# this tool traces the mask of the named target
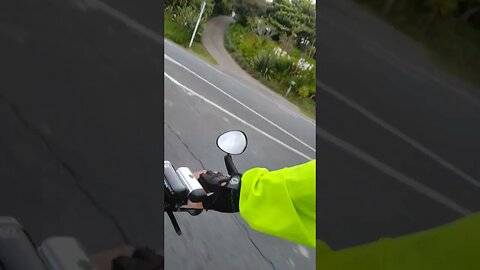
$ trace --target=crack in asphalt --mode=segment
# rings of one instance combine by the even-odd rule
[[[243,225],[235,214],[233,214],[234,217],[237,223],[246,231],[248,239],[266,262],[270,264],[273,270],[276,270],[276,268],[272,261],[265,255],[263,253],[253,240],[253,239],[247,227]]]
[[[189,152],[194,159],[201,164],[202,168],[203,169],[205,170],[206,168],[203,163],[193,152],[190,148],[182,139],[178,133],[173,130],[170,126],[170,125],[165,122],[164,123],[164,124],[179,140],[184,146],[188,152]]]
[[[101,214],[111,221],[119,233],[125,244],[129,245],[131,242],[128,237],[125,231],[120,224],[116,217],[100,204],[95,198],[88,190],[87,188],[82,185],[80,179],[74,169],[55,152],[51,144],[48,140],[44,134],[27,121],[25,117],[22,114],[18,106],[11,101],[4,95],[0,93],[0,101],[2,101],[10,107],[14,114],[27,129],[41,141],[51,155],[70,176],[74,181],[75,186],[99,212]]]

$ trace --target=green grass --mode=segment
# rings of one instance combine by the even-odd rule
[[[424,47],[428,53],[432,61],[447,72],[480,88],[480,31],[467,23],[454,16],[443,18],[436,20],[427,28],[427,23],[430,13],[417,0],[397,0],[396,3],[387,14],[382,14],[383,0],[355,0],[364,5],[380,17],[391,24],[397,29],[410,36]]]
[[[164,36],[169,39],[178,44],[185,46],[187,46],[191,37],[191,33],[181,25],[174,21],[170,19],[170,18],[167,13],[166,15],[165,13],[164,26]]]
[[[268,80],[258,72],[249,64],[246,61],[240,52],[236,51],[234,44],[233,44],[230,30],[230,26],[225,33],[225,37],[224,41],[225,47],[237,64],[254,78],[259,81],[264,85],[281,95],[284,96],[287,89],[285,86],[278,82],[273,80]],[[316,102],[312,99],[300,97],[295,95],[291,92],[286,98],[288,100],[292,103],[299,107],[300,110],[308,117],[312,119],[316,119]]]
[[[203,45],[202,43],[194,41],[191,48],[188,48],[188,50],[193,52],[205,60],[215,65],[217,64],[216,60],[213,58]]]
[[[169,18],[168,14],[165,14],[164,25],[164,36],[169,39],[178,44],[183,46],[189,50],[203,59],[213,64],[218,64],[215,60],[209,53],[203,45],[202,43],[195,40],[194,41],[191,48],[187,48],[191,38],[191,33],[181,25],[174,21]]]

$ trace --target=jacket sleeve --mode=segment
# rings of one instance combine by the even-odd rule
[[[242,179],[239,204],[240,213],[244,220],[254,229],[271,235],[289,240],[306,246],[315,247],[316,243],[315,230],[316,232],[316,183],[315,170],[316,162],[315,160],[296,166],[273,171],[262,168],[255,168],[248,171],[243,174]]]
[[[402,269],[417,270],[427,270],[458,269],[467,270],[480,269],[480,212],[448,224],[428,230],[392,239],[388,238],[381,239],[375,242],[338,251],[331,251],[326,244],[320,241],[317,245],[316,265],[318,269],[341,270],[398,270]]]

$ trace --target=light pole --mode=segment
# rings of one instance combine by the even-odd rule
[[[203,0],[201,5],[200,12],[195,28],[193,33],[189,44],[189,48],[191,47],[195,36],[199,25],[201,20],[202,15],[204,11],[206,4],[206,0]]]

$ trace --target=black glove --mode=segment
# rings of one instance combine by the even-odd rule
[[[112,263],[112,270],[164,270],[164,258],[162,255],[156,254],[154,250],[147,248],[141,248],[135,250],[131,257],[121,256],[114,259]]]
[[[203,187],[208,193],[213,192],[214,194],[207,197],[203,204],[204,209],[212,209],[221,212],[230,213],[239,212],[239,201],[240,187],[239,183],[235,183],[238,185],[231,185],[230,183],[231,177],[222,175],[221,173],[216,173],[212,171],[208,171],[205,173],[201,174],[198,180]],[[239,180],[240,176],[235,175]]]

